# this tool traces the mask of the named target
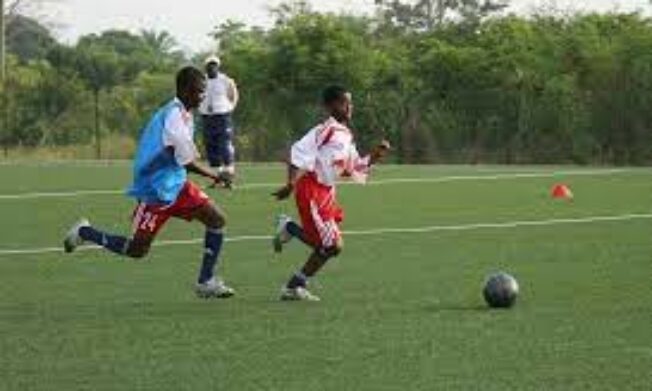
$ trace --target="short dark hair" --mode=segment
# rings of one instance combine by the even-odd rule
[[[176,85],[177,93],[188,90],[197,80],[204,80],[204,75],[198,68],[191,66],[187,66],[178,71],[176,78]]]
[[[348,92],[347,88],[337,85],[332,85],[323,90],[322,96],[323,104],[328,105],[343,98]]]

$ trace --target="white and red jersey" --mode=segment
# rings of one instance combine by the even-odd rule
[[[354,137],[349,128],[331,117],[323,123],[313,128],[301,139],[292,145],[291,152],[291,164],[298,168],[315,174],[317,180],[320,184],[331,187],[335,185],[338,178],[349,177],[360,183],[365,183],[370,169],[370,156],[360,157],[354,142]]]

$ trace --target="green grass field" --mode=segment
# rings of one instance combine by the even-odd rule
[[[340,186],[340,200],[347,210],[345,250],[312,284],[322,303],[278,303],[279,289],[308,253],[296,242],[279,258],[273,257],[268,241],[254,238],[226,243],[223,259],[223,275],[240,293],[230,301],[201,301],[191,292],[201,252],[200,243],[156,246],[146,262],[131,262],[92,249],[67,256],[54,251],[67,227],[82,215],[104,228],[127,233],[133,202],[119,194],[42,194],[124,188],[131,174],[128,164],[9,164],[0,167],[0,390],[497,390],[651,390],[652,377],[652,171],[644,169],[609,171],[563,167],[386,166],[378,168],[375,186]],[[270,234],[273,215],[282,210],[293,212],[292,204],[278,205],[270,199],[271,184],[283,181],[281,166],[242,166],[241,188],[231,193],[210,191],[229,214],[228,235],[232,238]],[[515,274],[523,291],[513,310],[486,310],[480,294],[484,276],[499,269]],[[172,221],[161,234],[161,242],[200,238],[203,231],[196,225]],[[574,202],[551,201],[547,193],[555,182],[569,183],[575,194]],[[424,228],[410,233],[407,228]]]

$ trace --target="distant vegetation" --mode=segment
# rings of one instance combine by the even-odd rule
[[[362,146],[384,135],[397,145],[396,162],[414,162],[644,164],[652,162],[652,21],[639,14],[542,15],[526,18],[498,13],[506,4],[474,0],[442,2],[423,0],[416,3],[377,1],[377,12],[371,17],[316,13],[300,1],[274,9],[275,25],[268,29],[253,28],[231,21],[219,25],[213,33],[228,73],[238,81],[243,96],[237,116],[241,160],[276,160],[290,141],[315,122],[319,115],[318,96],[325,84],[341,83],[352,89],[356,103],[355,123]],[[9,65],[1,139],[4,148],[94,145],[95,152],[107,157],[106,146],[95,141],[105,139],[135,138],[152,111],[173,94],[172,76],[177,68],[188,61],[168,32],[144,31],[139,34],[114,30],[82,37],[74,47],[56,42],[48,29],[32,18],[12,17],[8,29]]]

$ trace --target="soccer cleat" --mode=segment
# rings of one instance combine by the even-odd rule
[[[280,299],[283,301],[306,301],[319,302],[320,300],[319,296],[314,295],[305,288],[301,287],[292,288],[284,287],[282,290]]]
[[[64,240],[64,249],[66,253],[70,253],[74,251],[78,247],[83,244],[84,241],[81,237],[79,232],[81,228],[86,227],[90,227],[90,222],[85,218],[78,221],[68,232]]]
[[[221,171],[225,173],[226,173],[232,177],[236,176],[235,175],[235,167],[232,163],[231,165],[229,165],[221,167]]]
[[[274,252],[281,253],[283,249],[283,245],[289,242],[293,237],[287,232],[286,227],[288,223],[292,221],[290,217],[286,215],[282,214],[277,217],[275,223],[276,227],[272,243],[273,245]]]
[[[235,291],[231,288],[226,285],[222,280],[213,278],[203,283],[197,283],[195,287],[195,292],[198,297],[207,299],[212,298],[229,298],[235,295]]]

